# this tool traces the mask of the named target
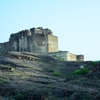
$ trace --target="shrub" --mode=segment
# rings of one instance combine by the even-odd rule
[[[94,66],[98,64],[100,61],[94,61],[90,64]]]
[[[63,75],[59,72],[55,72],[54,71],[53,76],[61,76]]]
[[[59,61],[64,61],[64,58],[58,58]]]
[[[79,70],[75,70],[73,74],[74,75],[87,75],[85,74],[89,73],[89,69],[87,68],[83,68]]]
[[[23,95],[19,93],[20,94],[18,94],[13,98],[16,100],[24,100],[24,95]]]
[[[6,84],[9,83],[9,80],[4,79],[4,80],[1,81]]]
[[[53,72],[55,71],[51,69],[49,70],[47,71],[49,72]]]
[[[11,65],[10,64],[6,64],[6,66],[11,67]]]
[[[52,57],[56,57],[56,55],[52,55]]]
[[[52,95],[50,95],[47,100],[61,100],[61,99],[56,97]]]

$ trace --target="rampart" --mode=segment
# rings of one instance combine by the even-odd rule
[[[47,54],[51,56],[56,56],[56,57],[65,61],[84,61],[84,55],[76,55],[72,53],[71,53],[68,51],[58,51],[58,37],[53,35],[53,32],[49,29],[48,28],[44,29],[41,27],[37,27],[39,28],[32,28],[29,30],[24,30],[17,32],[19,33],[11,34],[8,42],[0,43],[0,52],[5,51],[14,51],[25,52],[29,52],[38,53]]]
[[[68,61],[84,61],[84,55],[76,55],[72,53],[71,53],[68,51],[61,51],[57,52],[52,52],[47,54],[50,56],[52,56],[58,58],[59,60]]]
[[[32,28],[29,30],[24,30],[17,32],[19,33],[11,34],[9,40],[9,41],[4,43],[0,43],[0,51],[13,51],[32,52],[44,53],[53,52],[57,52],[58,50],[58,37],[53,35],[53,33],[50,29],[46,28],[48,29],[44,29],[41,27],[37,27],[39,28]]]

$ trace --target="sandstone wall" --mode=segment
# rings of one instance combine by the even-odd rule
[[[4,51],[4,43],[0,43],[0,51]]]
[[[3,42],[5,43],[0,43],[0,50],[1,52],[6,51],[8,51],[10,47],[9,44],[9,42]]]
[[[58,51],[58,39],[57,37],[52,35],[53,34],[51,30],[47,29],[43,29],[42,27],[37,27],[39,28],[32,28],[29,30],[24,30],[17,32],[19,33],[11,34],[10,37],[9,42],[3,43],[0,44],[0,51],[14,51],[31,52],[42,53],[53,52]]]
[[[51,52],[47,54],[50,56],[57,57],[58,59],[66,61],[84,61],[84,55],[76,55],[72,53],[71,53],[68,51],[60,51],[58,52]]]
[[[30,39],[31,35],[31,34],[29,30],[23,30],[25,31],[21,31],[15,34],[11,34],[9,41],[10,47],[10,51],[31,51],[31,45],[30,47],[31,37]]]
[[[48,34],[47,39],[48,37],[48,49],[47,47],[48,51],[49,52],[58,52],[58,37],[51,35]]]
[[[69,59],[67,60],[72,61],[77,61],[76,55],[72,53],[68,52],[69,53],[68,56],[69,54]]]
[[[50,56],[56,57],[60,60],[67,61],[69,61],[69,54],[68,56],[69,52],[67,51],[61,51],[57,52],[52,52],[47,54]]]
[[[46,35],[44,34],[34,34],[34,38],[35,36],[34,41],[34,52],[41,52],[39,53],[43,52],[41,53],[47,53],[47,48]]]
[[[77,55],[77,61],[84,61],[84,55]]]

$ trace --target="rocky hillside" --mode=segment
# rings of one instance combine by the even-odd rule
[[[37,54],[26,52],[1,52],[0,57],[0,100],[100,100],[100,62],[93,62],[89,61],[81,62],[72,62],[60,61],[53,57],[51,57],[44,55]],[[85,66],[89,71],[89,72],[83,75],[78,74],[78,75],[74,73],[76,70],[80,70],[80,66]]]

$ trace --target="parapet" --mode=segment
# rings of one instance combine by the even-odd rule
[[[43,27],[39,27],[35,28],[31,28],[30,30],[32,33],[41,34],[48,34],[53,35],[53,32],[49,29],[47,28],[43,29]]]

